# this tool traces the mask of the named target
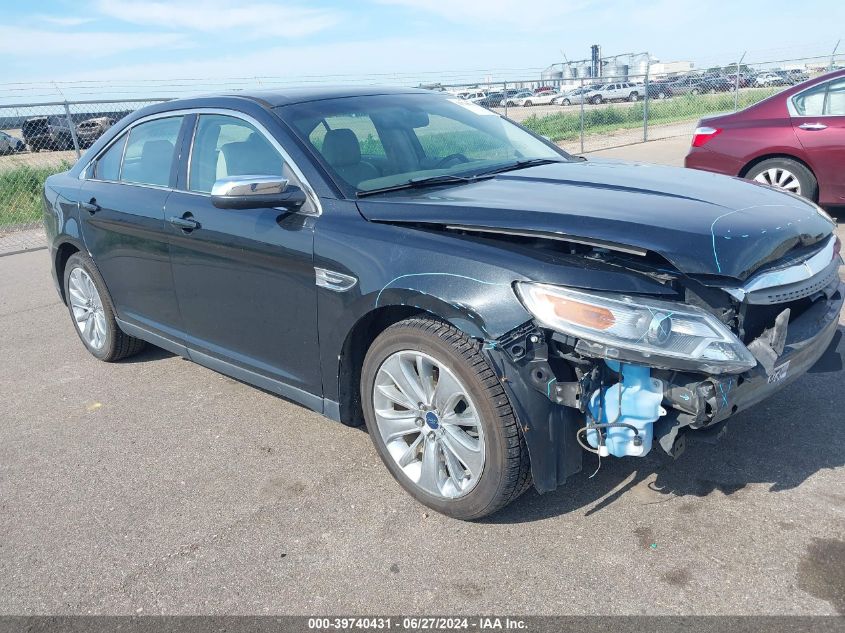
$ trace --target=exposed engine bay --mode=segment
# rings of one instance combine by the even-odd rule
[[[578,411],[582,422],[575,434],[580,447],[601,456],[645,456],[656,442],[674,458],[684,451],[688,431],[698,431],[703,436],[719,436],[728,417],[760,401],[806,372],[827,348],[834,335],[845,290],[838,273],[841,261],[839,240],[832,236],[810,247],[801,247],[755,272],[740,285],[716,278],[699,278],[649,266],[649,261],[600,247],[585,257],[656,279],[679,294],[683,302],[643,300],[644,318],[636,314],[638,296],[622,298],[543,288],[518,291],[537,319],[503,336],[496,343],[520,369],[524,379],[553,402]],[[702,352],[692,335],[717,329],[714,319],[732,334],[732,343],[726,336],[707,345]],[[601,331],[631,329],[627,343],[618,335],[619,344]],[[566,320],[566,332],[554,319]],[[694,344],[690,345],[679,334],[687,334]],[[528,298],[529,291],[543,297]],[[539,304],[546,300],[551,309]]]

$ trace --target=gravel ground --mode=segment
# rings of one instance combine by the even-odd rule
[[[466,613],[579,614],[845,614],[845,506],[844,343],[810,373],[768,401],[736,417],[720,445],[693,443],[674,464],[655,450],[645,459],[606,460],[593,478],[596,462],[588,455],[583,473],[555,492],[541,496],[532,491],[486,522],[462,523],[431,513],[416,503],[388,476],[364,431],[341,426],[293,404],[156,349],[119,364],[102,364],[86,354],[52,285],[46,251],[0,257],[0,439],[0,614],[201,614]]]

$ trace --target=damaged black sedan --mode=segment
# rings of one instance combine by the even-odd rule
[[[602,456],[639,457],[658,447],[677,456],[690,434],[717,434],[730,416],[760,401],[806,372],[831,345],[843,300],[840,248],[831,218],[811,202],[768,187],[704,172],[578,159],[497,114],[463,101],[419,90],[318,89],[196,98],[145,107],[110,128],[69,172],[49,177],[43,194],[55,281],[81,341],[94,356],[107,362],[125,358],[150,343],[304,405],[347,425],[366,424],[376,449],[393,476],[414,497],[437,511],[468,520],[496,512],[532,485],[540,492],[553,490],[581,468],[585,450]]]

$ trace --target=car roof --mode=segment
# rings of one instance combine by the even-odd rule
[[[295,87],[277,90],[243,91],[206,95],[202,97],[239,97],[261,102],[272,107],[330,99],[346,97],[387,95],[394,94],[436,94],[432,91],[424,89],[381,86],[326,86],[324,87]]]

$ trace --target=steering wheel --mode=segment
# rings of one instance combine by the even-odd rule
[[[434,169],[443,168],[449,166],[453,163],[466,163],[470,162],[468,158],[461,153],[453,153],[441,159],[435,164]]]

